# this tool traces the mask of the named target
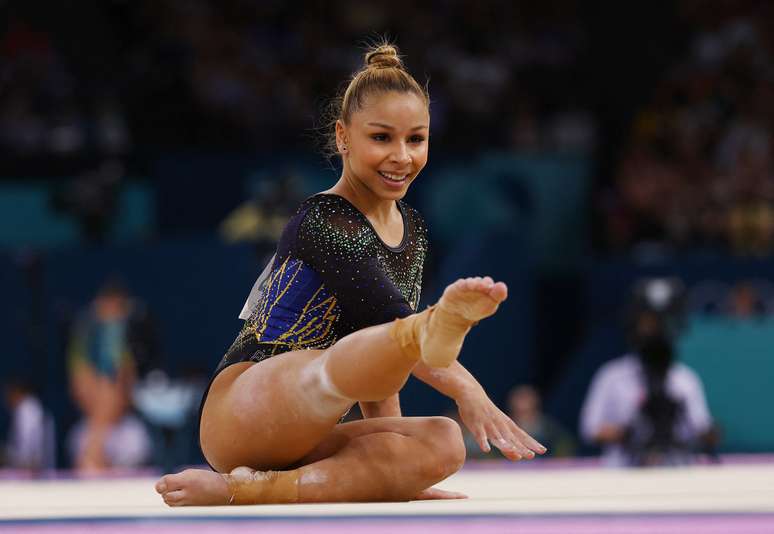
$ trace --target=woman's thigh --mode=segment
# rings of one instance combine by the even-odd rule
[[[96,422],[105,423],[112,423],[118,420],[126,410],[129,402],[126,388],[120,383],[116,379],[97,373],[93,367],[86,363],[81,363],[72,373],[71,377],[72,389],[76,403],[86,417]]]
[[[220,472],[227,472],[235,467],[245,465],[257,469],[279,469],[295,463],[320,444],[331,432],[353,401],[332,397],[319,381],[322,350],[291,351],[257,363],[245,362],[231,365],[219,373],[213,382],[202,411],[200,437],[203,452],[209,463]]]

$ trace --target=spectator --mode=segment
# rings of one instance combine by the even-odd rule
[[[542,412],[541,399],[536,389],[530,385],[521,385],[514,388],[509,392],[508,399],[509,415],[522,429],[548,448],[547,456],[556,457],[568,457],[575,455],[576,443],[574,437],[559,423],[548,415]]]
[[[607,246],[617,249],[652,250],[654,243],[665,249],[697,246],[722,247],[742,256],[770,254],[774,247],[774,159],[771,131],[774,126],[771,97],[774,87],[771,74],[774,63],[774,42],[768,38],[772,7],[767,3],[747,4],[727,4],[722,15],[686,5],[684,14],[693,30],[684,53],[679,55],[655,87],[651,101],[636,113],[628,143],[621,155],[613,193],[604,190],[600,195],[600,205],[605,217]]]
[[[663,280],[653,280],[643,286],[644,300],[638,304],[633,329],[634,352],[615,359],[602,366],[594,376],[582,408],[580,425],[583,438],[590,443],[602,447],[604,463],[610,466],[681,464],[691,462],[696,451],[711,443],[714,434],[701,380],[692,369],[673,360],[673,338],[677,314],[675,304],[677,288]]]
[[[54,422],[52,417],[45,409],[40,400],[34,393],[28,382],[18,376],[6,381],[4,385],[4,396],[5,402],[11,415],[11,421],[9,437],[5,453],[5,461],[6,465],[13,468],[37,471],[54,468],[56,453]]]
[[[84,417],[70,433],[69,444],[76,469],[86,472],[98,472],[113,466],[131,467],[143,464],[149,456],[149,438],[145,427],[131,412],[131,392],[137,376],[153,363],[154,333],[147,314],[141,304],[130,298],[124,287],[115,280],[110,280],[101,288],[93,302],[74,326],[68,350],[71,394]]]

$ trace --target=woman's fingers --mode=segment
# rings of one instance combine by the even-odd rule
[[[523,456],[514,445],[506,440],[501,438],[502,439],[495,440],[494,443],[506,458],[512,461],[518,461],[524,458]]]
[[[534,458],[536,453],[541,454],[545,452],[545,448],[520,428],[509,417],[504,417],[496,422],[500,425],[493,424],[488,434],[495,439],[494,444],[510,459],[514,460]]]
[[[528,459],[534,458],[536,454],[542,454],[546,452],[546,448],[523,430],[509,417],[497,408],[489,399],[485,398],[486,402],[481,404],[474,401],[471,406],[467,401],[460,405],[460,413],[464,422],[473,435],[481,450],[488,454],[491,450],[490,443],[499,449],[507,459],[516,461],[523,458]]]
[[[534,457],[534,454],[511,436],[508,436],[501,439],[503,446],[499,447],[502,452],[510,459],[516,461],[523,459],[530,459]]]
[[[474,434],[476,441],[483,452],[488,453],[492,450],[490,446],[487,438],[487,434],[483,427],[479,427],[475,430]]]
[[[515,461],[534,458],[536,453],[542,454],[546,449],[534,440],[530,438],[534,445],[529,444],[516,433],[512,432],[507,428],[500,429],[493,425],[489,425],[485,428],[481,428],[474,434],[476,441],[483,452],[487,453],[491,451],[490,443],[496,447],[509,459]],[[522,431],[522,435],[528,436]]]
[[[523,455],[519,447],[515,444],[505,435],[493,424],[488,429],[488,434],[492,443],[509,459],[513,461],[517,461],[523,458]]]
[[[538,454],[543,454],[547,451],[546,447],[541,444],[511,420],[509,425],[512,433],[527,447]]]
[[[509,440],[513,445],[522,457],[526,459],[531,459],[535,457],[535,452],[525,445],[522,440],[520,440],[518,436],[511,432],[510,429],[503,429],[502,431],[503,435],[507,436]]]

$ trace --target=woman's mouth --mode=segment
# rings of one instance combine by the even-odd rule
[[[392,187],[401,186],[407,181],[408,174],[398,174],[379,171],[378,172],[383,179],[385,183]]]

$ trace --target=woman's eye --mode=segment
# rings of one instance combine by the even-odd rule
[[[421,135],[415,135],[410,138],[410,142],[413,143],[420,143],[424,141],[425,139],[425,137]]]
[[[388,136],[385,134],[375,134],[371,137],[376,141],[384,141],[388,139]]]

